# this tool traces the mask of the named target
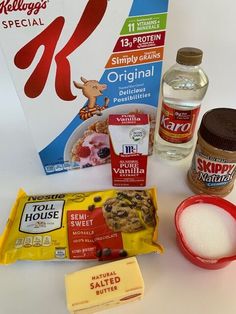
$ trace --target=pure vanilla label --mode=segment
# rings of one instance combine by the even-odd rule
[[[146,177],[147,159],[149,143],[150,124],[148,115],[142,114],[125,114],[121,115],[110,115],[109,120],[109,129],[111,148],[111,162],[113,181],[113,186],[144,186],[146,183]]]

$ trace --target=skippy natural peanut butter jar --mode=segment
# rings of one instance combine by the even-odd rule
[[[225,196],[233,189],[236,171],[236,110],[228,108],[218,108],[206,112],[202,119],[198,134],[198,139],[191,167],[188,173],[188,179],[190,186],[194,192]]]

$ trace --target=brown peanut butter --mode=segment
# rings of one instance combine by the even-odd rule
[[[197,193],[212,194],[214,195],[225,196],[230,193],[233,188],[236,175],[236,110],[227,108],[218,108],[207,112],[203,117],[198,133],[198,139],[191,167],[188,172],[188,181],[192,190]]]

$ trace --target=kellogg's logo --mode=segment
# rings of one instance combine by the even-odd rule
[[[26,0],[2,0],[4,1],[0,2],[0,14],[8,14],[11,12],[21,11],[25,11],[27,14],[28,15],[34,14],[34,15],[38,14],[41,9],[45,9],[47,6],[48,1],[47,0],[43,0],[35,2],[26,2]]]

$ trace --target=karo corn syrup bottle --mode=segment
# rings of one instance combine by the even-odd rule
[[[193,146],[193,136],[201,104],[208,87],[208,78],[207,76],[200,66],[202,59],[203,53],[200,49],[188,47],[178,49],[176,60],[177,63],[170,68],[164,75],[162,81],[162,92],[163,100],[159,128],[155,135],[155,143],[154,150],[162,159],[177,160],[183,159],[191,153]]]

